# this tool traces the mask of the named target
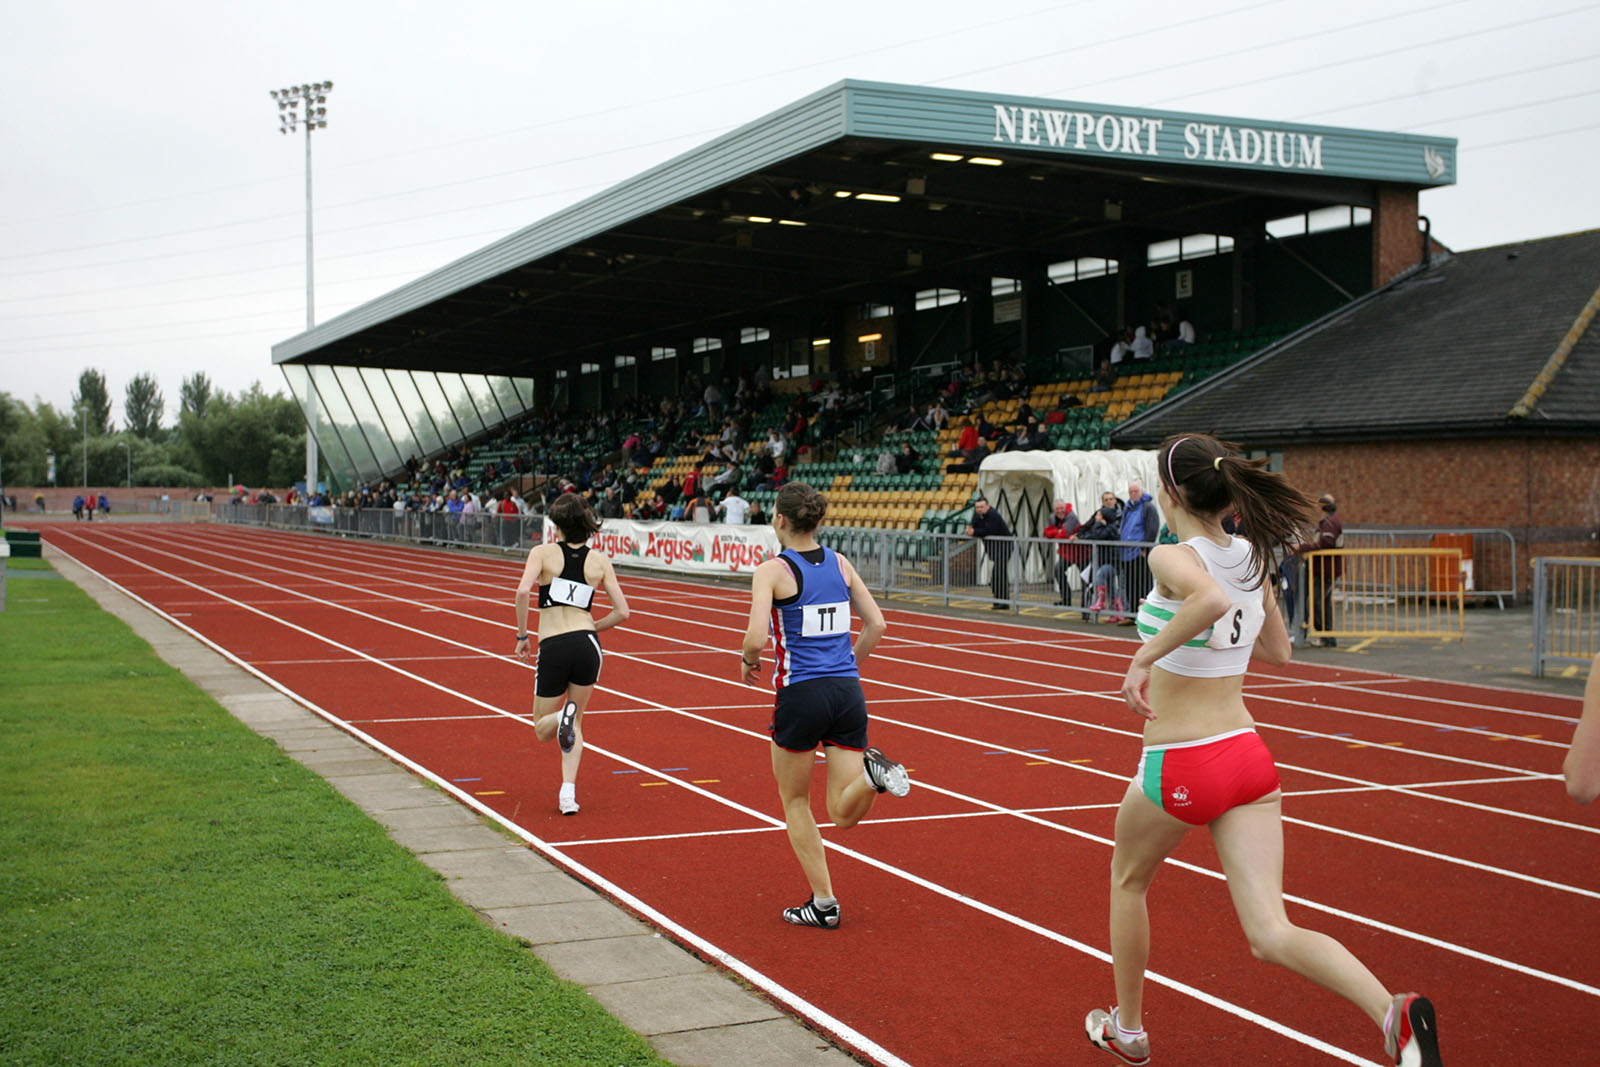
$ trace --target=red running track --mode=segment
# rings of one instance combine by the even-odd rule
[[[1138,755],[1138,726],[1116,695],[1131,643],[1126,638],[894,609],[864,678],[876,743],[909,766],[915,785],[907,799],[884,798],[866,822],[847,832],[824,828],[845,922],[837,933],[787,927],[778,913],[808,892],[782,830],[765,735],[772,695],[739,684],[735,659],[748,607],[744,590],[624,573],[633,620],[605,635],[606,668],[588,713],[578,818],[557,815],[558,751],[535,741],[529,720],[533,673],[511,656],[517,561],[233,527],[112,524],[41,526],[49,542],[315,709],[518,832],[535,847],[870,1059],[887,1065],[1110,1063],[1081,1036],[1084,1012],[1112,1000],[1105,917],[1113,813]],[[1579,709],[1571,698],[1301,664],[1251,675],[1247,697],[1285,781],[1286,889],[1293,918],[1342,940],[1392,989],[1423,989],[1437,1004],[1449,1064],[1593,1063],[1600,1033],[1600,824],[1568,801],[1556,776]],[[1250,958],[1207,835],[1194,833],[1163,871],[1150,897],[1154,944],[1145,1014],[1164,1063],[1381,1063],[1382,1043],[1361,1013],[1303,980]]]

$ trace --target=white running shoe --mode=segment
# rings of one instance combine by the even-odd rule
[[[1138,1067],[1150,1063],[1150,1043],[1147,1033],[1131,1040],[1123,1038],[1118,1032],[1117,1010],[1114,1006],[1110,1011],[1095,1009],[1088,1013],[1085,1022],[1087,1036],[1096,1047],[1111,1053],[1125,1063]]]
[[[863,752],[864,767],[869,780],[879,793],[887,792],[897,797],[903,797],[908,794],[910,786],[909,777],[903,765],[890,760],[877,747],[868,747]]]
[[[575,791],[563,788],[558,795],[558,805],[561,815],[573,815],[579,812],[580,808],[575,798]]]

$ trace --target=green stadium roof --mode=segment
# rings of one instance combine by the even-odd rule
[[[1135,244],[1195,233],[1235,233],[1268,220],[1333,204],[1374,205],[1379,185],[1430,186],[1454,182],[1456,143],[1448,139],[845,80],[672,159],[273,347],[273,361],[525,374],[538,362],[625,353],[665,337],[759,324],[760,316],[820,299],[873,300],[893,288],[949,286],[991,275],[1015,276],[1028,265],[1087,256],[1117,258]]]

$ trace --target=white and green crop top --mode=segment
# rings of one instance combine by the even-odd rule
[[[1220,547],[1202,535],[1183,542],[1198,554],[1203,566],[1234,603],[1217,622],[1159,660],[1155,665],[1175,674],[1192,677],[1222,677],[1245,674],[1251,652],[1265,619],[1262,589],[1254,583],[1250,542],[1235,536],[1227,547]],[[1163,630],[1183,603],[1152,591],[1138,610],[1137,627],[1141,640],[1148,641]]]

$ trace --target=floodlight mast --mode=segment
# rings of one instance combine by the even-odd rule
[[[278,104],[281,134],[294,133],[301,124],[305,129],[306,235],[306,330],[314,328],[314,279],[311,135],[314,129],[326,129],[326,97],[334,87],[330,80],[271,91],[270,95]],[[308,499],[315,493],[318,462],[317,442],[309,424],[306,433],[306,495]],[[303,104],[304,114],[299,113]]]

